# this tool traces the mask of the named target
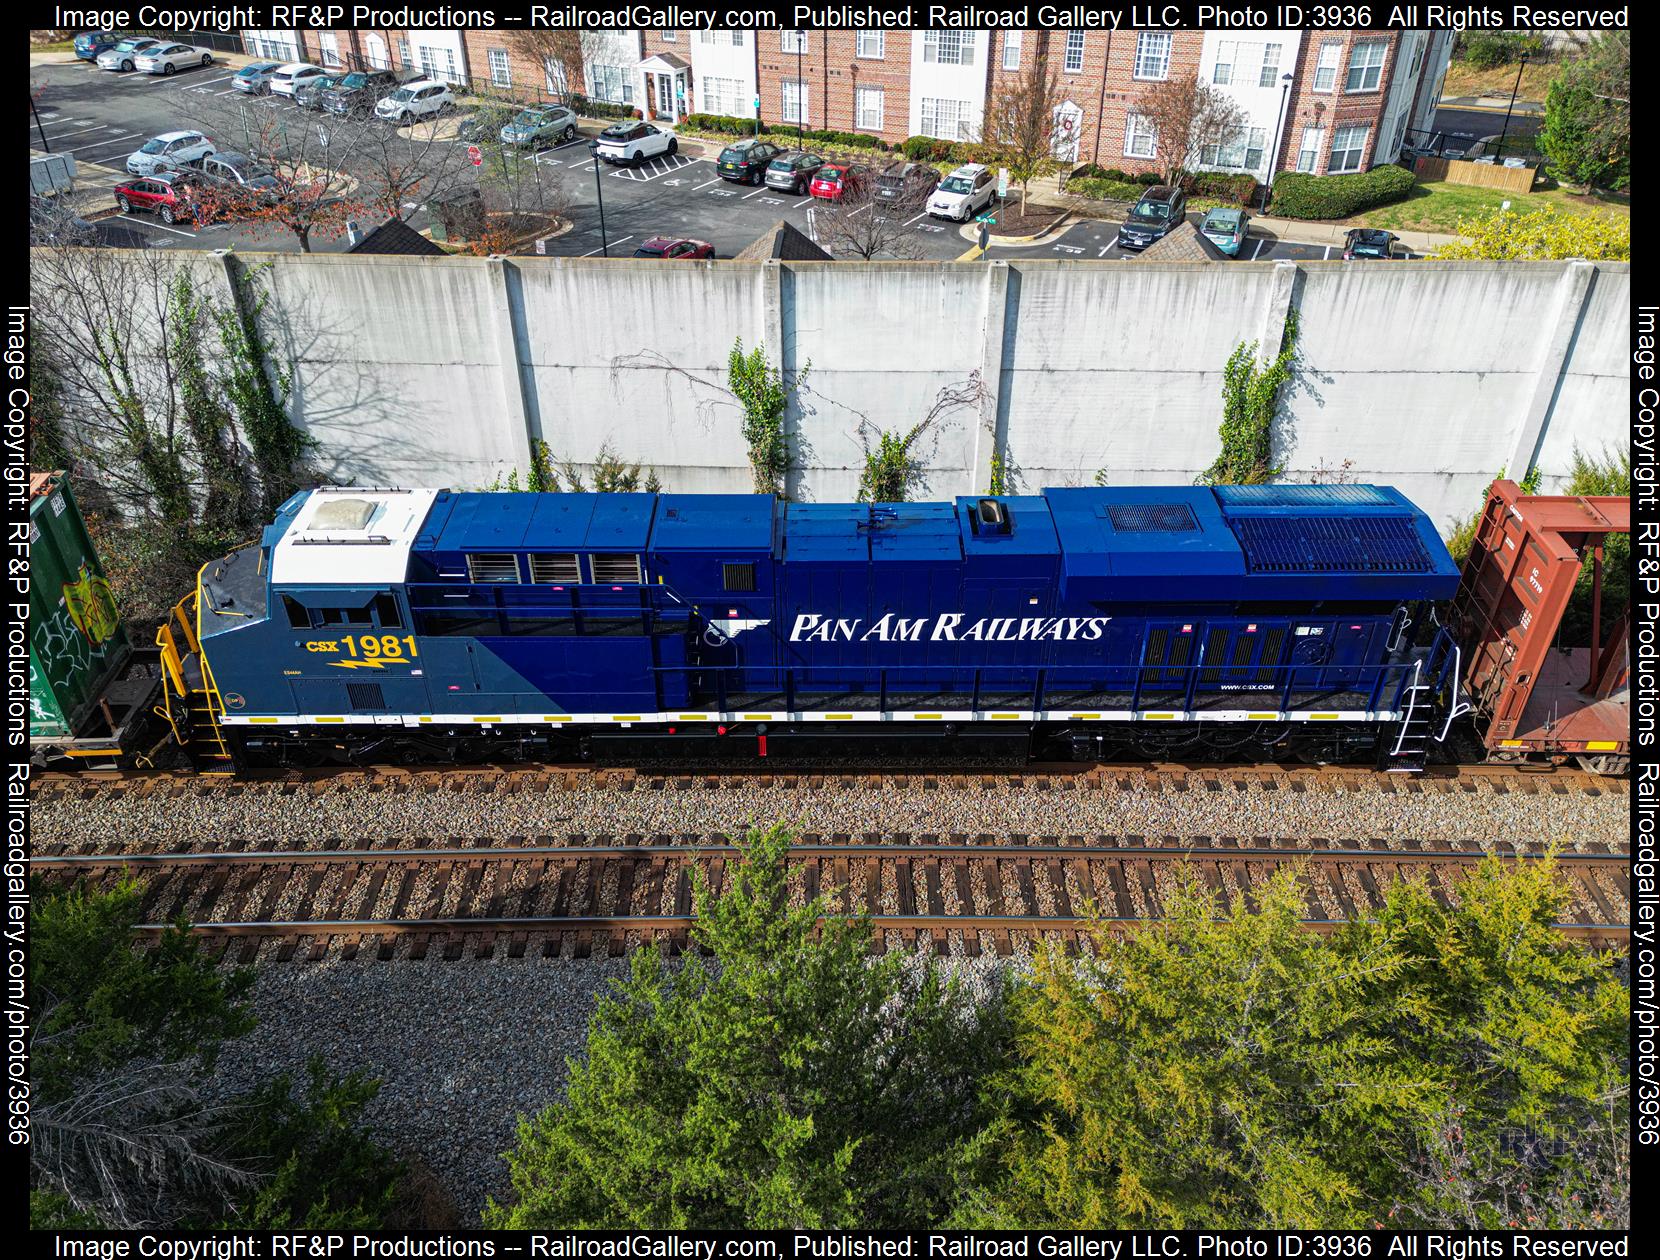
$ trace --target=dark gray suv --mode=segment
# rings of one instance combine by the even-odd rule
[[[804,192],[819,168],[824,165],[825,159],[819,155],[796,150],[781,153],[770,162],[767,168],[765,179],[766,186],[800,195]]]
[[[1180,188],[1158,185],[1149,188],[1131,209],[1119,232],[1116,242],[1120,248],[1130,250],[1144,249],[1162,238],[1184,220],[1186,209],[1186,196]]]

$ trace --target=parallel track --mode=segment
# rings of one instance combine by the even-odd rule
[[[132,872],[146,878],[144,931],[152,937],[182,913],[212,945],[251,962],[269,942],[275,959],[352,957],[370,943],[380,958],[424,958],[435,944],[445,958],[488,957],[501,945],[508,956],[621,954],[633,943],[657,941],[673,953],[686,949],[693,916],[692,869],[699,867],[711,890],[720,891],[739,849],[724,835],[668,843],[568,843],[481,845],[453,837],[446,845],[38,855],[30,861],[35,872],[102,883]],[[1010,955],[1018,942],[1049,941],[1077,951],[1097,923],[1111,930],[1160,920],[1180,861],[1213,891],[1253,905],[1259,884],[1287,865],[1297,871],[1306,904],[1305,927],[1325,932],[1381,904],[1383,890],[1399,874],[1419,875],[1443,904],[1457,879],[1484,856],[1473,848],[1432,850],[1411,841],[1404,847],[1313,848],[1193,837],[1152,845],[1105,836],[1062,843],[1029,843],[1027,838],[865,844],[808,840],[791,849],[791,893],[799,902],[824,893],[832,913],[869,915],[876,947]],[[1559,929],[1600,948],[1629,942],[1629,855],[1591,846],[1555,859],[1572,896]],[[1507,860],[1537,860],[1538,851],[1500,853]]]

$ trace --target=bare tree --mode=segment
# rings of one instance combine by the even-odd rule
[[[987,396],[977,369],[964,381],[946,385],[939,390],[926,415],[907,430],[884,430],[862,412],[856,430],[865,454],[865,467],[862,473],[857,497],[861,502],[906,502],[914,491],[927,489],[926,457],[921,450],[926,441],[931,448],[949,417],[961,410],[980,407]]]
[[[581,95],[585,80],[585,68],[598,50],[603,34],[597,31],[572,29],[540,30],[525,29],[506,33],[505,38],[513,49],[542,67],[549,83],[557,94],[561,89],[568,95]]]
[[[1061,164],[1055,153],[1057,117],[1065,97],[1057,72],[1050,64],[1044,42],[1024,72],[1014,79],[999,81],[985,109],[982,136],[991,158],[1008,170],[1011,178],[1021,186],[1021,214],[1025,213],[1029,183],[1057,169]]]
[[[200,97],[183,94],[182,113],[213,139],[219,149],[242,153],[267,166],[271,177],[265,187],[241,187],[210,180],[199,181],[193,190],[202,219],[224,218],[277,224],[293,234],[302,252],[310,252],[313,234],[343,234],[348,220],[359,216],[367,205],[360,179],[348,168],[358,141],[373,124],[363,119],[336,120],[332,115],[311,116],[296,110],[270,108],[265,100],[236,95]]]
[[[1173,182],[1179,173],[1195,168],[1202,150],[1211,147],[1221,148],[1236,139],[1244,128],[1247,119],[1238,105],[1227,95],[1214,89],[1210,84],[1194,76],[1176,76],[1150,86],[1137,97],[1131,110],[1145,121],[1155,137],[1155,152],[1166,182]]]
[[[816,204],[811,213],[810,224],[816,242],[835,257],[868,261],[880,257],[911,260],[921,257],[916,235],[906,228],[905,222],[921,209],[926,196],[914,192],[886,204],[876,198],[876,172],[872,170],[845,180],[845,190],[839,199]]]

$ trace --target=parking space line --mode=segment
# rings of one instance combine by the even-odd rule
[[[196,233],[170,227],[154,222],[140,220],[135,217],[119,213],[111,217],[121,219],[141,226],[194,238]]]
[[[136,137],[139,133],[130,133],[122,132],[117,135],[64,150],[64,152],[77,153],[89,149],[93,149],[113,144],[118,144]]]
[[[109,128],[109,124],[99,124],[88,127],[80,127],[69,131],[49,133],[49,139],[56,140],[88,131],[104,130]]]
[[[717,176],[716,178],[694,187],[691,191],[697,191],[710,186],[710,185],[722,182],[721,177]]]
[[[1266,242],[1266,238],[1259,236],[1257,248],[1253,253],[1251,260],[1255,261],[1262,251]]]
[[[742,200],[747,200],[768,191],[764,184],[761,188],[757,188],[754,192],[747,194],[740,198]]]
[[[234,73],[197,83],[191,83],[189,86],[196,88],[207,87],[214,83],[225,82],[230,80],[235,77]]]
[[[791,209],[801,208],[803,206],[808,204],[814,200],[813,196],[809,196],[792,206]]]
[[[1324,260],[1329,260],[1331,249],[1329,245],[1325,247],[1323,257]]]
[[[588,257],[600,253],[611,245],[620,244],[625,241],[632,238],[632,234],[610,241],[606,244],[585,253],[580,257]]]
[[[902,226],[908,227],[915,223],[926,215],[927,211],[925,211],[915,216],[911,219],[906,221]]]
[[[1113,246],[1110,244],[1101,248],[1098,253],[1098,258],[1105,257],[1108,252]]]

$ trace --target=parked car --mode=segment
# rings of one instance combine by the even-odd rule
[[[674,154],[678,148],[677,137],[648,123],[637,120],[617,123],[601,132],[594,144],[597,155],[609,163],[639,165],[649,159],[664,155]]]
[[[801,195],[825,162],[823,156],[799,150],[782,151],[766,167],[765,183],[767,187],[790,192],[794,195]]]
[[[256,62],[242,68],[231,78],[231,88],[246,94],[257,95],[269,93],[271,81],[276,72],[281,68],[280,63],[270,62]]]
[[[270,78],[269,89],[271,93],[292,98],[299,87],[317,78],[326,77],[327,73],[323,68],[306,63],[295,62],[281,65]]]
[[[522,145],[538,148],[548,144],[570,141],[577,136],[577,116],[568,107],[555,105],[526,108],[500,129],[499,136],[502,143],[515,146]]]
[[[341,71],[309,79],[297,85],[292,94],[293,101],[298,107],[320,111],[323,107],[323,99],[345,76],[345,72]]]
[[[772,142],[752,137],[723,148],[717,159],[717,176],[728,181],[760,185],[764,178],[768,164],[781,153],[780,147]]]
[[[278,186],[278,180],[272,169],[245,154],[230,152],[216,152],[192,164],[192,169],[200,174],[205,185],[222,191],[255,194],[267,193]]]
[[[195,182],[197,177],[193,172],[170,171],[132,179],[117,185],[114,190],[114,199],[121,212],[128,214],[138,211],[153,212],[166,224],[200,221],[195,195]]]
[[[197,132],[178,131],[163,134],[151,139],[126,159],[125,168],[131,174],[145,176],[168,170],[174,170],[195,162],[216,152],[216,146],[209,138]]]
[[[517,113],[515,109],[498,105],[480,105],[475,107],[457,123],[456,134],[458,140],[473,143],[499,139],[501,129],[510,123]]]
[[[634,252],[634,257],[673,259],[713,259],[714,247],[709,243],[701,240],[669,237],[653,237],[643,242]]]
[[[991,203],[996,191],[995,174],[983,164],[973,163],[958,167],[940,183],[927,202],[927,211],[931,216],[966,222]]]
[[[99,55],[121,42],[122,37],[118,32],[104,31],[94,31],[78,34],[73,41],[74,55],[79,59],[95,62]]]
[[[827,163],[819,168],[807,189],[814,198],[838,200],[849,193],[857,194],[867,185],[872,173],[870,167],[860,164],[840,162],[836,163]]]
[[[195,67],[206,67],[213,63],[213,55],[209,50],[181,43],[159,44],[144,51],[134,64],[138,71],[149,74],[172,75],[180,69]]]
[[[453,107],[455,103],[453,92],[447,83],[429,79],[421,79],[404,84],[378,102],[375,112],[377,117],[394,121],[400,125],[435,116]]]
[[[1346,233],[1342,258],[1346,261],[1375,259],[1380,260],[1396,260],[1406,256],[1404,249],[1398,248],[1398,237],[1384,230],[1360,228],[1351,230]]]
[[[1121,249],[1141,250],[1161,239],[1184,220],[1186,209],[1186,195],[1181,189],[1169,186],[1157,185],[1149,188],[1130,210],[1115,242]]]
[[[322,95],[322,107],[332,114],[363,116],[372,113],[379,100],[397,85],[396,75],[388,70],[352,71],[336,80],[332,87]]]
[[[148,38],[131,38],[124,39],[97,55],[96,63],[100,69],[112,71],[129,72],[135,69],[137,57],[160,41]]]
[[[1249,217],[1243,209],[1219,207],[1207,212],[1199,231],[1221,252],[1231,257],[1237,257],[1248,234]]]
[[[875,182],[874,199],[883,205],[924,206],[939,184],[938,172],[932,167],[921,162],[899,161],[891,164],[878,175]]]

